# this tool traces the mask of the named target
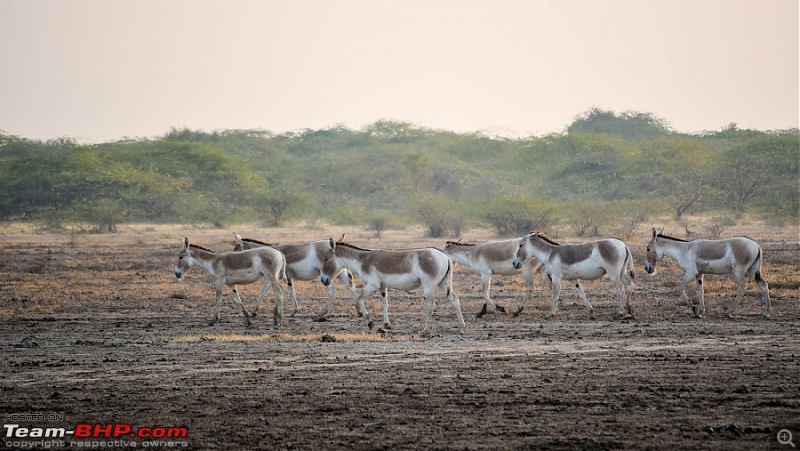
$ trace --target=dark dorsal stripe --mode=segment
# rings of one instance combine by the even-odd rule
[[[447,241],[446,244],[462,246],[476,246],[476,244],[472,243],[464,243],[456,241]]]
[[[190,244],[189,247],[192,248],[210,253],[215,253],[215,252],[209,249],[199,245],[194,244]]]
[[[341,246],[361,251],[371,252],[372,250],[359,247],[349,243],[341,242],[336,242],[336,247]]]
[[[247,242],[263,246],[268,246],[272,247],[273,245],[269,243],[264,242],[259,240],[248,238],[243,238],[242,240],[243,242]]]
[[[540,238],[546,242],[553,245],[557,246],[561,245],[559,243],[554,241],[543,234],[537,233],[533,233],[532,236]]]
[[[686,240],[658,233],[656,236],[657,238],[661,238],[675,241],[682,242],[689,242]]]

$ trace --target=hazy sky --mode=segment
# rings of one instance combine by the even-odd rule
[[[0,0],[0,131],[40,140],[65,136],[93,142],[164,135],[172,127],[211,130],[254,127],[275,132],[342,125],[357,129],[380,119],[396,119],[427,127],[458,131],[499,130],[517,137],[562,131],[578,115],[594,107],[622,111],[652,112],[681,131],[717,130],[734,121],[742,128],[780,129],[800,126],[799,0],[215,0]]]

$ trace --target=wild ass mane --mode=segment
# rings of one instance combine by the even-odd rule
[[[190,248],[194,248],[199,250],[215,254],[216,252],[205,247],[195,244],[192,243],[188,245]]]
[[[335,242],[336,246],[342,246],[350,248],[355,250],[368,252],[381,251],[405,251],[425,249],[430,249],[431,247],[414,248],[392,249],[368,249],[357,246],[350,243],[341,241]]]
[[[446,245],[449,244],[463,246],[475,246],[478,244],[474,243],[466,243],[459,241],[448,241],[447,240]]]
[[[243,238],[242,241],[251,243],[263,246],[267,246],[274,247],[274,245],[273,244],[250,238]]]
[[[556,246],[560,246],[560,243],[557,242],[551,239],[541,232],[531,232],[531,234],[535,236],[540,238],[548,243]]]
[[[342,241],[338,241],[334,244],[336,244],[336,246],[342,246],[350,248],[355,250],[364,251],[370,252],[374,250],[368,249],[356,246],[356,245]]]
[[[682,242],[689,242],[686,240],[682,239],[667,235],[666,235],[662,233],[658,233],[656,237],[661,238],[675,241]]]

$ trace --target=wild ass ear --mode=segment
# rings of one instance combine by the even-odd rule
[[[333,238],[330,238],[329,241],[330,249],[335,251],[336,245],[336,243]]]
[[[189,247],[189,242],[188,237],[185,237],[183,244],[185,249],[188,249]]]
[[[344,243],[345,242],[345,238],[346,234],[344,232],[338,242],[340,243]]]
[[[237,242],[241,242],[242,240],[242,239],[241,235],[236,232],[233,232],[235,239]]]
[[[656,238],[657,234],[656,228],[652,228],[652,238]]]

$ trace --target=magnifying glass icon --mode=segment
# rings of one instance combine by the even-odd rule
[[[787,429],[781,429],[777,435],[778,442],[783,445],[791,445],[794,449],[795,445],[792,441],[792,432]]]

